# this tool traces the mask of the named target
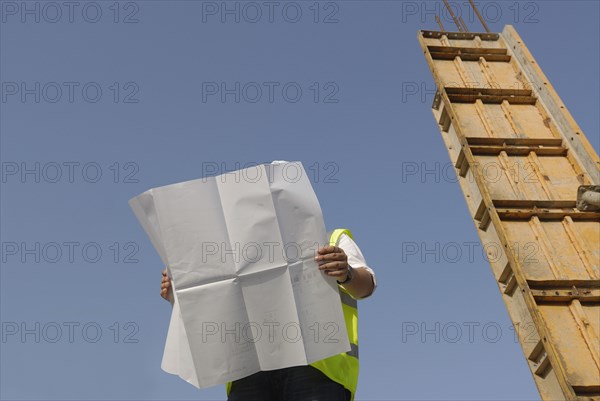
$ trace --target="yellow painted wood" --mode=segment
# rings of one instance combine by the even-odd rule
[[[434,78],[441,102],[432,111],[457,174],[466,202],[483,245],[498,244],[490,264],[541,396],[545,400],[600,400],[600,341],[598,337],[600,320],[600,213],[579,212],[575,208],[577,188],[581,185],[600,182],[599,158],[569,113],[514,29],[508,25],[502,34],[481,34],[421,31],[418,38]],[[505,54],[511,57],[492,57]]]

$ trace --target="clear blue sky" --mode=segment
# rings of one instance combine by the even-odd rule
[[[360,303],[361,371],[357,400],[538,399],[538,394],[487,262],[458,185],[453,180],[448,157],[430,109],[434,84],[416,38],[418,29],[436,29],[433,12],[442,2],[359,1],[272,3],[272,16],[262,3],[226,2],[228,8],[240,7],[239,23],[228,13],[221,22],[222,2],[178,1],[88,2],[1,2],[0,7],[1,155],[1,318],[2,324],[0,396],[12,400],[220,400],[225,398],[223,385],[201,391],[159,369],[171,306],[159,297],[161,262],[127,204],[128,199],[149,188],[197,178],[212,168],[235,169],[237,165],[283,159],[302,161],[309,172],[329,228],[350,227],[380,282],[375,296]],[[599,147],[599,3],[595,1],[480,2],[494,31],[514,25],[597,151]],[[478,25],[460,0],[462,16],[475,31]],[[405,176],[407,166],[430,174]],[[220,99],[221,82],[234,91]],[[239,102],[235,101],[235,83],[240,82]],[[420,330],[407,336],[407,328]]]

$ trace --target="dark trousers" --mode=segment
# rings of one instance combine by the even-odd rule
[[[350,401],[351,393],[340,384],[333,381],[317,369],[311,366],[298,366],[270,371],[262,371],[233,382],[227,401]]]

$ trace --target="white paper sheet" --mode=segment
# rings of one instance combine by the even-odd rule
[[[306,364],[350,350],[336,280],[321,273],[314,259],[316,249],[326,243],[325,229],[319,204],[306,173],[300,162],[260,165],[215,177],[204,178],[149,190],[128,201],[173,279],[174,303],[162,363],[163,370],[178,375],[199,389],[239,379],[262,370],[270,370]]]

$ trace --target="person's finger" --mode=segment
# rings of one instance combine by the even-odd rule
[[[327,275],[331,277],[340,278],[345,276],[346,275],[346,271],[344,270],[333,270],[329,271],[325,271],[324,273]]]
[[[316,256],[316,259],[321,260],[336,260],[342,258],[346,258],[347,256],[345,253],[341,252],[333,252],[335,253],[330,253]]]
[[[347,270],[347,263],[342,261],[334,261],[332,262],[326,263],[319,266],[319,270],[343,270],[341,271]]]
[[[322,247],[317,250],[317,253],[321,255],[332,253],[343,252],[339,247],[329,245],[331,246],[326,246]]]
[[[344,253],[328,253],[330,254],[320,255],[316,257],[315,256],[315,260],[319,262],[336,261],[343,261],[347,260],[347,255]]]
[[[164,276],[167,276],[167,269],[165,268],[162,272],[163,277]]]

